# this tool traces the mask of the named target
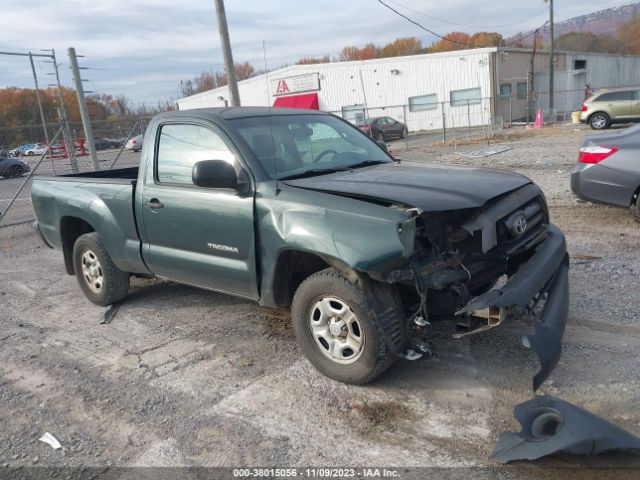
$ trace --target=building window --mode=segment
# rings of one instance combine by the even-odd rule
[[[450,92],[450,102],[451,106],[460,106],[477,104],[481,103],[481,88],[471,88],[469,89],[455,90]]]
[[[346,106],[342,107],[342,117],[346,120],[352,123],[357,126],[360,126],[364,124],[366,118],[364,105],[361,104],[359,105]]]
[[[413,112],[437,109],[437,94],[428,94],[419,96],[409,97],[409,111]]]
[[[512,94],[512,85],[510,84],[504,84],[500,85],[500,97],[503,99],[508,99]]]
[[[520,100],[527,100],[528,88],[527,82],[520,82],[518,83],[517,84],[517,99]]]
[[[587,65],[587,60],[574,60],[574,70],[581,70],[586,69]]]

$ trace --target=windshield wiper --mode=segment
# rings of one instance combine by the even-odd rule
[[[309,169],[299,173],[293,174],[279,178],[279,180],[290,180],[309,176],[327,174],[345,170],[342,168],[315,168],[313,169]]]
[[[389,162],[375,160],[367,160],[355,164],[338,167],[326,168],[319,168],[309,169],[299,173],[293,174],[283,177],[279,178],[279,180],[290,180],[315,175],[320,175],[333,173],[347,171],[351,170],[355,168],[359,168],[367,166],[380,164]]]
[[[345,170],[356,168],[386,163],[390,163],[389,162],[378,160],[367,160],[345,167]]]

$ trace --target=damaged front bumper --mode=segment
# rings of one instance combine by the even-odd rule
[[[503,286],[479,296],[472,300],[455,314],[468,314],[475,311],[493,308],[531,307],[538,301],[547,296],[542,311],[534,320],[534,333],[523,338],[523,344],[536,352],[540,363],[540,369],[533,378],[533,390],[537,390],[555,367],[561,355],[561,342],[568,314],[569,289],[568,284],[568,270],[569,262],[564,235],[554,225],[549,225],[547,238],[536,247],[535,252],[526,263],[522,264]]]

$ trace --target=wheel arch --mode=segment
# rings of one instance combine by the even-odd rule
[[[294,294],[299,285],[309,276],[330,266],[325,259],[320,255],[306,251],[293,249],[285,249],[280,252],[276,261],[273,276],[273,299],[278,306],[285,307],[290,305]]]
[[[82,218],[71,216],[63,216],[60,221],[60,229],[65,268],[69,275],[75,275],[75,270],[73,264],[73,250],[76,240],[82,235],[95,231],[95,228],[88,222]]]

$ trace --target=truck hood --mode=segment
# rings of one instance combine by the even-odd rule
[[[532,182],[528,178],[515,173],[499,170],[480,168],[466,168],[443,165],[410,162],[408,163],[390,163],[324,175],[285,181],[286,185],[342,195],[381,200],[408,205],[428,212],[445,211],[481,207],[489,200]]]

